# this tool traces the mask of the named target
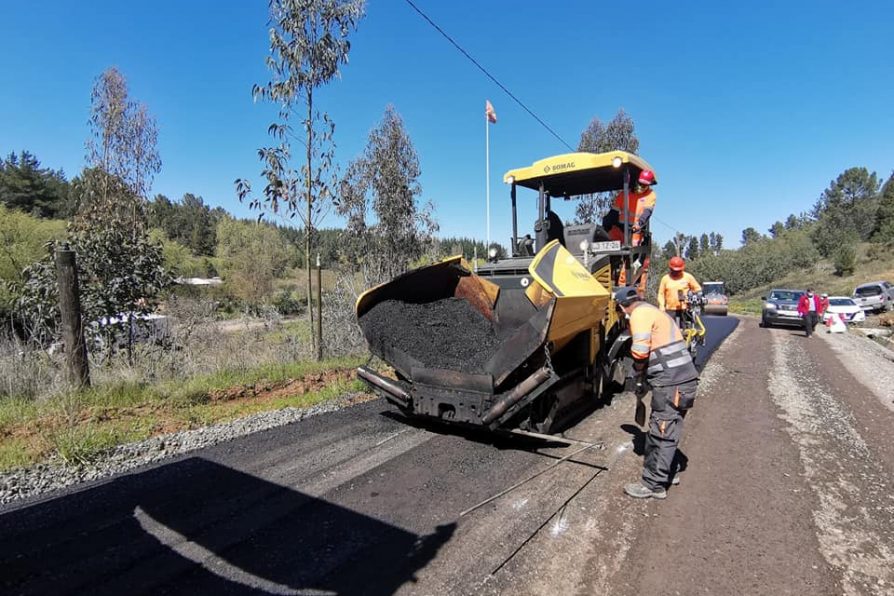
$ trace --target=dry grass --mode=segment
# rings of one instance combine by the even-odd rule
[[[181,299],[168,302],[165,313],[171,321],[170,333],[163,344],[138,344],[132,365],[122,352],[107,360],[91,355],[92,389],[80,392],[65,391],[61,357],[8,339],[0,347],[0,470],[31,464],[55,453],[71,464],[82,462],[117,444],[287,406],[302,407],[360,389],[351,372],[365,357],[341,349],[341,357],[317,363],[311,361],[307,321],[281,318],[272,313],[265,317],[215,321],[213,304]],[[342,335],[333,329],[332,338]]]

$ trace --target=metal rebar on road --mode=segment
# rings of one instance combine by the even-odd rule
[[[548,466],[542,470],[527,478],[511,486],[466,510],[462,511],[458,517],[462,517],[503,496],[540,476],[550,470],[565,462],[574,456],[587,450],[597,447],[601,447],[601,444],[591,444],[577,450],[558,460]],[[601,468],[600,472],[608,468]]]

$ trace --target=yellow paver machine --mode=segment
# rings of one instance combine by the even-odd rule
[[[630,246],[631,230],[623,229],[623,241],[614,240],[597,224],[566,225],[551,211],[551,201],[616,191],[626,198],[641,169],[654,169],[637,155],[619,151],[599,154],[579,152],[551,157],[506,173],[503,180],[510,186],[512,213],[511,256],[474,267],[459,256],[409,272],[363,293],[356,303],[356,316],[373,353],[392,367],[395,375],[383,375],[367,367],[358,368],[358,377],[406,414],[495,430],[514,430],[553,434],[596,405],[605,394],[617,390],[630,378],[629,337],[612,304],[612,290],[625,275],[627,286],[639,283],[651,247],[648,233],[639,246]],[[520,188],[537,201],[536,238],[518,236],[517,195]]]

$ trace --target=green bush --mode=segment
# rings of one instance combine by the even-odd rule
[[[856,263],[856,250],[853,244],[844,244],[835,251],[833,257],[833,263],[835,270],[835,274],[841,276],[853,274]]]

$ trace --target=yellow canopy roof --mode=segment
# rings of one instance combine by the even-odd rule
[[[504,183],[511,183],[537,190],[542,183],[546,191],[552,196],[573,196],[623,189],[623,171],[628,168],[631,173],[631,181],[635,182],[641,170],[654,170],[645,160],[634,154],[623,151],[614,151],[605,153],[576,152],[545,158],[535,162],[531,166],[510,170],[504,176]]]

